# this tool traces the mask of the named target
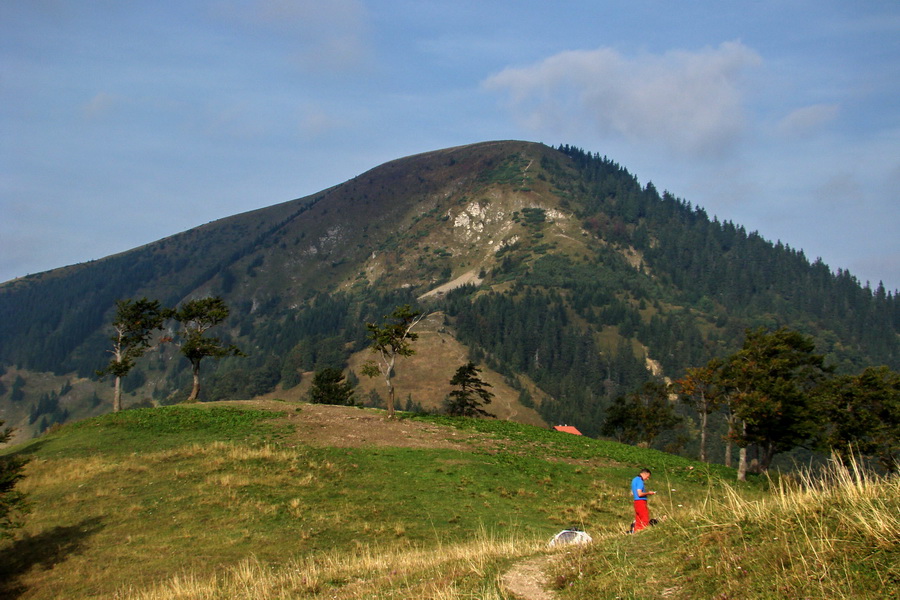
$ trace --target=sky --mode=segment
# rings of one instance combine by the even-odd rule
[[[0,281],[112,255],[227,216],[313,194],[395,158],[463,144],[506,139],[573,145],[617,161],[636,177],[774,242],[781,242],[875,287],[882,281],[889,292],[900,287],[900,4],[894,0],[753,0],[747,2],[647,0],[517,0],[173,0],[1,0],[0,5]]]

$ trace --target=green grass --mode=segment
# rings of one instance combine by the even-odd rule
[[[556,431],[536,428],[508,421],[473,419],[457,419],[441,416],[427,415],[414,418],[465,430],[472,430],[493,435],[502,440],[502,447],[510,451],[531,452],[535,447],[540,448],[542,455],[560,458],[590,460],[605,459],[626,465],[639,466],[651,465],[654,470],[679,472],[678,479],[686,479],[699,483],[734,479],[734,470],[721,465],[705,464],[686,458],[650,449],[646,449],[614,442],[561,433]]]
[[[593,546],[554,553],[548,577],[560,600],[604,598],[889,598],[900,585],[900,480],[874,478],[856,468],[736,485],[733,471],[656,452],[501,421],[403,416],[434,429],[435,448],[340,448],[309,445],[285,417],[301,407],[284,402],[284,410],[259,410],[254,402],[242,407],[204,404],[126,411],[66,426],[44,437],[5,451],[31,455],[23,487],[34,509],[15,539],[0,543],[0,596],[14,598],[129,598],[147,600],[265,598],[407,598],[511,600],[499,577],[518,561],[547,551],[545,542],[560,529],[579,526],[595,537]],[[637,535],[623,535],[631,516],[627,485],[639,465],[653,468],[651,512],[663,523]],[[468,439],[463,449],[447,449],[440,441]]]
[[[224,580],[251,571],[268,574],[268,586],[289,580],[296,591],[280,597],[368,597],[373,588],[383,597],[502,597],[496,576],[518,556],[531,554],[560,529],[578,526],[598,537],[620,537],[632,517],[627,487],[638,466],[649,465],[661,492],[653,510],[675,518],[702,504],[721,487],[727,471],[663,454],[505,422],[427,417],[435,430],[435,448],[344,448],[309,446],[284,417],[296,407],[285,402],[284,411],[258,410],[249,402],[246,408],[205,404],[125,411],[66,426],[42,438],[9,450],[32,456],[20,489],[28,494],[33,510],[16,539],[0,545],[0,595],[25,599],[109,597],[229,597],[235,590],[222,588]],[[218,595],[202,596],[190,586],[182,593],[175,588],[187,577],[218,589]],[[436,442],[475,435],[468,449],[448,450]],[[367,555],[396,557],[390,571],[360,560]],[[306,578],[317,583],[305,588],[284,570],[301,565]],[[422,590],[439,580],[457,596]],[[367,581],[366,592],[353,595],[359,581]],[[761,493],[754,485],[742,493]]]
[[[195,407],[177,406],[128,410],[66,425],[40,438],[24,444],[19,451],[28,454],[35,454],[45,457],[60,455],[71,457],[99,454],[109,455],[157,450],[183,445],[187,441],[198,443],[213,441],[238,440],[254,444],[278,435],[274,426],[267,422],[279,415],[270,411],[255,410],[199,404]]]
[[[558,562],[552,577],[561,600],[604,597],[628,599],[648,598],[687,599],[699,598],[744,599],[823,599],[900,598],[900,479],[873,477],[852,464],[848,469],[834,463],[824,474],[803,473],[799,480],[789,477],[773,483],[771,493],[763,498],[749,499],[730,486],[696,510],[679,515],[639,535],[612,537],[574,554],[569,560]]]

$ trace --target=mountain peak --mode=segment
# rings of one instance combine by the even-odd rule
[[[8,390],[20,372],[89,376],[107,360],[108,330],[116,300],[146,296],[171,306],[205,295],[222,296],[233,311],[222,335],[236,341],[250,356],[223,360],[210,374],[209,399],[253,397],[277,389],[285,394],[312,371],[327,367],[357,370],[367,354],[366,326],[407,302],[433,314],[426,360],[409,371],[407,404],[439,408],[454,366],[471,359],[488,370],[508,415],[572,423],[587,434],[596,434],[605,409],[615,397],[655,377],[672,377],[738,347],[747,327],[786,325],[814,333],[837,367],[850,372],[868,364],[900,365],[897,298],[863,288],[845,271],[835,275],[821,261],[811,265],[801,253],[767,241],[737,225],[710,220],[702,209],[645,185],[613,161],[566,145],[556,149],[529,141],[493,141],[454,147],[396,159],[310,196],[231,216],[108,258],[20,279],[0,286],[0,365],[18,366],[2,377]],[[156,402],[177,401],[185,367],[174,348],[162,348],[146,361],[131,388]],[[17,408],[23,420],[45,395],[55,391],[34,386],[30,397]],[[367,402],[377,403],[377,382],[365,381],[359,387]]]

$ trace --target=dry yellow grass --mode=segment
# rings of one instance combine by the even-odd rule
[[[200,575],[188,572],[177,575],[150,589],[122,589],[114,597],[123,600],[256,600],[262,598],[339,598],[347,600],[377,598],[412,598],[440,600],[483,599],[502,598],[499,577],[488,577],[500,561],[537,552],[543,546],[540,542],[512,537],[499,538],[482,531],[476,540],[466,543],[424,548],[415,547],[402,549],[361,546],[354,553],[339,552],[320,554],[313,557],[294,558],[281,565],[266,564],[254,557],[214,575]],[[473,584],[477,590],[473,596]]]
[[[551,567],[555,582],[567,590],[558,597],[573,600],[601,598],[665,598],[669,600],[692,600],[696,598],[726,598],[736,600],[778,599],[855,600],[862,598],[895,598],[900,572],[900,478],[875,475],[857,462],[834,462],[824,471],[807,471],[770,479],[767,493],[751,493],[742,486],[723,484],[710,487],[705,500],[672,515],[661,526],[635,536],[593,534],[595,543]]]
[[[900,479],[875,476],[854,459],[845,464],[835,460],[825,472],[806,472],[771,480],[771,493],[762,499],[751,500],[730,487],[725,487],[721,506],[709,506],[695,513],[695,518],[708,533],[705,540],[717,551],[717,559],[708,566],[713,574],[723,578],[733,578],[747,568],[758,570],[764,566],[775,590],[793,590],[808,586],[812,598],[856,598],[855,594],[847,592],[858,586],[860,567],[856,554],[867,547],[869,552],[895,551],[900,545],[900,518],[896,499],[900,493]],[[872,567],[872,577],[897,577],[888,572]],[[754,552],[758,557],[751,562]],[[885,578],[884,584],[892,587]]]

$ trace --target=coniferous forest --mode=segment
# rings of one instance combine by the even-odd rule
[[[319,194],[227,218],[106,259],[18,279],[0,286],[0,361],[12,384],[12,370],[92,379],[108,359],[110,325],[116,300],[146,296],[171,308],[192,298],[220,295],[231,309],[220,335],[245,353],[209,363],[200,399],[206,401],[251,397],[298,385],[305,374],[329,368],[346,370],[353,354],[367,349],[366,326],[405,303],[442,316],[449,332],[468,349],[470,360],[502,375],[524,406],[535,408],[547,423],[576,423],[586,435],[600,435],[613,403],[649,383],[678,379],[688,370],[740,351],[749,330],[789,328],[811,339],[833,373],[850,376],[877,365],[900,370],[900,306],[896,293],[859,281],[850,273],[717,217],[638,178],[610,159],[575,147],[506,142],[478,144],[396,160]],[[149,351],[123,382],[144,404],[178,403],[190,388],[190,365],[162,343]],[[49,424],[66,419],[57,393],[21,398],[23,387],[7,385],[0,402],[27,406],[28,419]],[[658,436],[652,444],[682,452],[697,445],[697,431],[682,425]],[[479,275],[443,294],[422,295],[466,273]],[[726,428],[724,412],[715,413],[711,424],[721,434]],[[686,419],[697,421],[690,408],[677,407]],[[712,455],[721,461],[722,443]]]

